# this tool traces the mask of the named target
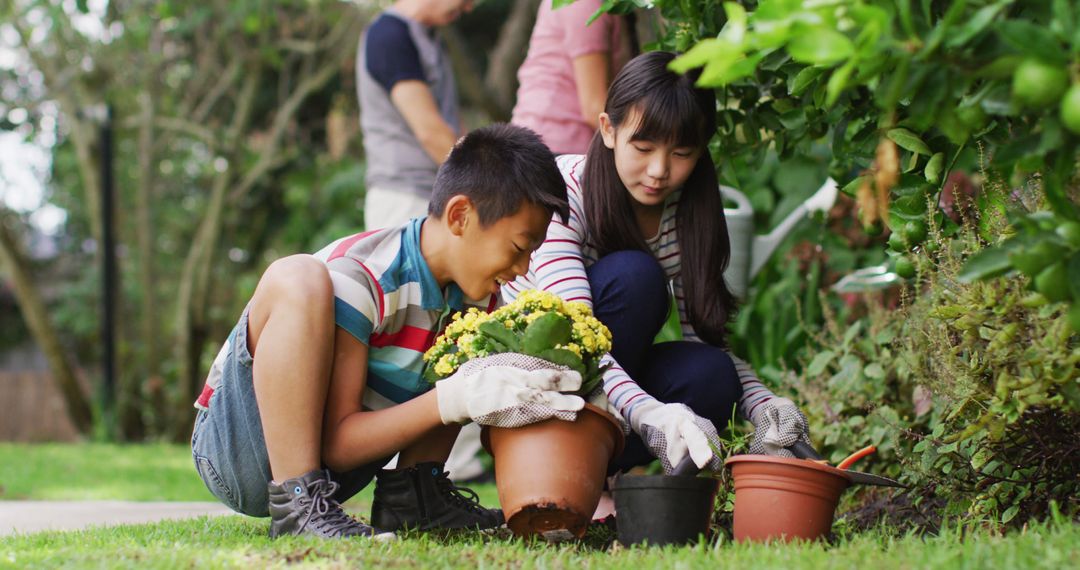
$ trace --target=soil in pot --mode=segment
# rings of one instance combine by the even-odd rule
[[[836,469],[820,465],[812,461],[760,455],[740,455],[728,459],[725,463],[731,467],[734,480],[735,496],[733,532],[736,541],[765,541],[772,540],[791,541],[800,539],[813,540],[823,537],[829,532],[840,496],[851,482]]]
[[[573,423],[554,419],[516,428],[485,427],[482,432],[482,444],[494,457],[496,482],[500,502],[509,528],[518,536],[541,535],[549,539],[563,539],[583,536],[600,498],[609,461],[622,450],[624,439],[620,426],[610,414],[596,406],[587,403]]]

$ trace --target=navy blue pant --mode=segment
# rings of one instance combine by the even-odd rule
[[[666,320],[669,303],[666,275],[654,256],[640,251],[620,251],[605,256],[586,270],[593,297],[594,313],[612,332],[612,355],[641,388],[663,403],[684,403],[698,415],[710,420],[719,432],[727,427],[735,406],[742,394],[742,388],[730,356],[722,349],[698,342],[680,341],[653,344],[653,340]],[[611,469],[626,470],[634,466],[647,464],[655,459],[638,436],[632,433],[627,439],[623,453],[612,462]]]

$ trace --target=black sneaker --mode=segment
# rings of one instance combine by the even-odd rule
[[[270,538],[288,535],[311,535],[326,538],[335,538],[359,536],[375,538],[379,540],[394,539],[394,535],[366,525],[347,515],[332,497],[338,486],[324,470],[316,470],[296,478],[287,480],[279,484],[268,483],[269,507],[271,517]]]
[[[421,530],[446,529],[471,529],[480,530],[498,527],[504,523],[503,512],[498,509],[486,509],[480,505],[478,496],[472,490],[456,486],[449,478],[441,463],[428,462],[407,468],[380,471],[377,476],[372,509],[372,523],[380,528],[394,531],[407,528]]]

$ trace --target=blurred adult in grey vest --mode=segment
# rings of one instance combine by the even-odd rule
[[[367,230],[400,224],[413,217],[425,215],[437,169],[461,133],[457,94],[448,54],[435,33],[435,27],[447,25],[472,8],[472,0],[398,0],[371,23],[360,40],[357,61],[357,83],[363,139],[367,162],[366,179],[365,224]]]
[[[437,170],[462,132],[456,88],[448,54],[435,32],[435,28],[452,23],[463,13],[472,10],[472,0],[398,0],[374,20],[365,31],[359,43],[357,62],[357,86],[366,159],[365,229],[369,230],[403,224],[410,218],[425,215]],[[481,448],[478,425],[470,424],[464,427],[445,466],[454,481],[471,480],[484,475],[484,465],[475,457]]]

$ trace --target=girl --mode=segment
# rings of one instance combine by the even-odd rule
[[[725,327],[735,312],[735,302],[722,277],[730,255],[728,237],[713,161],[706,146],[715,130],[715,97],[712,91],[694,88],[695,74],[676,74],[667,69],[675,54],[654,51],[631,60],[614,79],[586,156],[562,155],[557,161],[566,181],[571,210],[568,224],[553,219],[545,243],[533,255],[528,273],[503,287],[504,297],[514,299],[521,290],[536,288],[554,292],[565,300],[586,302],[613,333],[612,366],[604,376],[604,389],[612,407],[619,412],[633,430],[624,451],[611,467],[622,470],[659,458],[668,474],[688,453],[698,467],[719,469],[717,426],[726,426],[735,407],[757,427],[751,452],[791,456],[784,448],[798,440],[809,442],[805,417],[790,400],[777,397],[761,384],[747,364],[725,352]],[[669,308],[669,281],[677,306],[684,340],[653,344]]]

